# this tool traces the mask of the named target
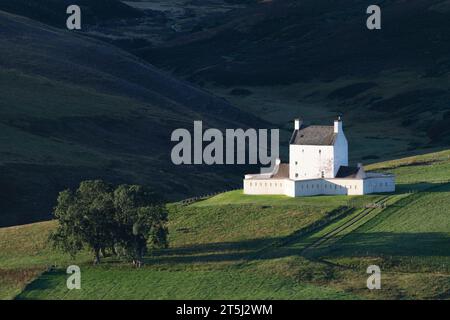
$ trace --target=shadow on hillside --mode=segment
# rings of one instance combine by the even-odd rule
[[[220,252],[226,252],[239,251],[248,252],[257,250],[262,248],[268,245],[281,238],[262,238],[258,239],[252,239],[243,241],[235,242],[229,242],[211,243],[194,245],[186,247],[182,247],[170,249],[159,250],[154,252],[153,256],[156,257],[166,256],[189,255],[206,254],[210,254]]]
[[[335,257],[346,256],[388,255],[405,256],[445,256],[450,257],[450,252],[449,248],[450,242],[450,234],[442,232],[414,233],[395,233],[382,232],[378,233],[354,233],[345,240],[340,242],[334,247],[326,251],[326,255]]]
[[[291,245],[266,247],[271,244],[284,243],[287,238],[270,238],[249,240],[236,242],[212,243],[157,251],[153,256],[146,259],[146,264],[188,264],[193,263],[247,261],[280,258],[290,256],[300,256],[303,252],[302,246],[296,247],[296,242],[290,242]],[[450,250],[446,249],[450,243],[450,234],[435,232],[437,233],[388,233],[352,234],[351,240],[343,241],[330,248],[316,251],[328,257],[351,256],[393,255],[400,256],[450,256]],[[300,242],[305,239],[299,239]]]
[[[434,192],[449,192],[450,190],[450,183],[443,182],[438,182],[434,183],[430,182],[416,182],[418,183],[402,184],[397,184],[396,187],[396,193],[400,193],[415,192],[419,191]]]
[[[55,282],[61,279],[65,279],[66,273],[61,270],[53,270],[51,271],[47,271],[43,273],[36,279],[27,284],[23,290],[18,295],[13,298],[16,300],[27,300],[29,299],[33,300],[34,298],[33,296],[29,297],[26,293],[31,292],[31,293],[49,289],[55,289]],[[65,280],[60,284],[65,284]]]
[[[207,262],[221,262],[244,261],[280,258],[289,256],[302,255],[304,248],[301,244],[311,235],[336,221],[332,220],[318,229],[314,228],[308,231],[302,230],[285,237],[279,237],[252,239],[235,242],[227,242],[200,244],[189,246],[154,251],[153,256],[147,258],[145,262],[149,264],[167,263],[171,264],[176,263],[185,264]],[[450,234],[436,232],[422,233],[386,233],[352,233],[346,240],[336,243],[329,248],[314,250],[313,254],[308,253],[308,257],[319,256],[357,256],[380,255],[417,256],[450,256],[450,250],[445,250],[450,243]],[[413,184],[402,184],[398,186],[397,193],[417,190],[426,190],[426,192],[450,192],[450,183],[415,183]],[[402,206],[398,202],[392,206]]]
[[[235,242],[231,242],[209,243],[169,249],[158,250],[154,251],[152,256],[145,259],[145,264],[163,264],[167,263],[171,264],[178,263],[183,264],[207,262],[225,262],[245,260],[251,260],[251,257],[260,251],[265,247],[281,239],[281,238],[264,238],[247,240]]]

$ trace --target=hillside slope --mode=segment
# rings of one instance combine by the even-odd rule
[[[66,28],[66,20],[68,16],[66,12],[67,7],[73,4],[78,5],[82,12],[82,23],[91,24],[118,19],[125,19],[138,18],[143,16],[142,12],[132,8],[117,0],[79,0],[75,3],[69,0],[18,0],[12,1],[4,0],[0,0],[0,10],[23,16],[57,27],[62,28]]]
[[[234,168],[183,168],[172,165],[170,159],[170,135],[174,129],[182,127],[192,130],[193,120],[203,120],[205,125],[220,128],[257,127],[264,122],[237,109],[224,100],[164,73],[145,62],[117,48],[72,32],[58,30],[25,18],[0,12],[0,93],[2,97],[0,104],[0,225],[10,225],[50,218],[51,209],[59,191],[89,178],[103,178],[116,182],[136,182],[157,188],[171,199],[221,189],[239,182],[242,170]],[[202,179],[195,179],[201,170]]]
[[[385,195],[353,196],[326,196],[299,198],[264,196],[247,196],[238,191],[228,192],[187,206],[175,203],[170,205],[170,248],[158,251],[148,257],[144,268],[136,270],[115,261],[110,261],[99,267],[91,267],[89,253],[83,252],[75,260],[51,249],[46,239],[48,232],[55,227],[55,221],[0,229],[0,298],[11,298],[21,292],[16,298],[25,299],[243,299],[359,299],[446,299],[450,288],[450,264],[447,245],[450,234],[448,201],[450,174],[450,150],[441,152],[376,164],[372,168],[392,171],[397,175],[398,193],[387,196],[397,199],[355,228],[326,245],[305,253],[305,249],[313,242],[363,210],[367,205],[386,197]],[[67,264],[80,264],[85,278],[83,290],[70,292],[65,288],[66,275],[63,271]],[[382,290],[369,291],[366,287],[366,267],[372,264],[378,264],[382,270]],[[54,263],[58,266],[56,270],[46,272],[26,287],[26,284]]]

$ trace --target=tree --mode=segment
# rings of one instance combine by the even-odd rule
[[[165,205],[159,197],[142,186],[132,185],[121,185],[114,191],[115,220],[119,227],[116,241],[123,250],[126,257],[133,261],[134,265],[141,266],[143,257],[147,251],[149,242],[153,247],[166,247],[168,243],[167,238],[168,231],[165,225],[168,219],[168,215]]]
[[[54,212],[54,216],[59,220],[59,227],[50,237],[54,245],[73,256],[85,247],[91,249],[94,255],[94,264],[100,263],[100,253],[104,253],[108,249],[112,249],[113,254],[118,254],[116,248],[121,249],[122,256],[126,257],[136,265],[140,266],[149,244],[153,247],[167,247],[167,237],[168,231],[166,225],[168,214],[164,202],[155,194],[143,187],[135,185],[121,185],[115,190],[108,184],[100,180],[82,182],[76,192],[66,191],[60,192]]]
[[[62,192],[58,195],[57,205],[54,211],[54,216],[59,220],[59,228],[50,236],[55,246],[60,248],[64,251],[69,253],[73,256],[83,248],[87,247],[93,251],[95,264],[100,263],[100,252],[113,246],[114,242],[114,230],[116,226],[114,219],[114,204],[111,186],[100,180],[82,182],[74,194],[69,189]]]

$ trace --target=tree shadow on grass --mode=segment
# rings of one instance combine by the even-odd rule
[[[21,300],[34,299],[34,297],[28,297],[25,293],[32,292],[42,292],[43,290],[54,289],[55,287],[55,281],[62,279],[61,285],[66,285],[66,278],[67,274],[62,270],[50,270],[43,273],[36,279],[27,285],[22,292],[17,295],[14,299],[17,300]]]
[[[410,256],[419,256],[423,257],[430,256],[443,256],[450,257],[450,234],[442,232],[414,233],[399,233],[377,232],[375,233],[353,233],[347,238],[339,242],[334,246],[326,250],[326,255],[334,257],[345,256],[358,256],[381,255]]]
[[[193,263],[247,261],[271,259],[292,256],[303,256],[303,246],[298,246],[286,236],[277,238],[271,238],[257,239],[235,242],[214,243],[156,251],[152,257],[147,257],[145,263],[150,265],[155,264],[188,264]],[[450,234],[436,232],[434,233],[354,233],[348,240],[338,242],[329,248],[318,249],[316,253],[330,257],[368,256],[379,255],[414,256],[450,256]],[[307,257],[317,256],[309,253]],[[287,245],[276,246],[283,243]],[[300,242],[305,239],[299,239]]]
[[[413,192],[417,192],[421,191],[426,192],[449,192],[450,190],[450,183],[441,183],[435,182],[437,183],[429,182],[415,182],[417,183],[412,183],[396,184],[396,189],[395,193],[399,194],[404,193]]]
[[[237,261],[245,259],[261,250],[267,246],[283,238],[280,237],[276,238],[263,238],[246,240],[234,242],[224,242],[200,244],[189,246],[166,249],[156,250],[153,252],[152,256],[146,258],[144,262],[147,264],[172,263],[181,263],[179,264],[206,262],[214,262]]]
[[[163,249],[154,251],[153,255],[154,257],[167,256],[185,255],[202,254],[210,254],[215,252],[238,251],[253,251],[259,249],[272,243],[276,240],[282,238],[260,238],[258,239],[251,239],[242,241],[234,242],[224,242],[214,243],[198,244],[189,246],[173,248],[169,249]]]

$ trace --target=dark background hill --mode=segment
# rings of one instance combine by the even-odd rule
[[[82,15],[82,19],[83,23],[94,24],[110,20],[137,18],[142,17],[143,13],[139,10],[132,8],[121,2],[116,0],[79,0],[75,1],[69,0],[0,0],[0,10],[24,16],[56,27],[63,28],[66,26],[66,8],[70,5],[75,4],[81,7]]]
[[[450,66],[447,56],[449,49],[450,25],[448,17],[450,13],[448,1],[412,0],[413,1],[387,0],[377,2],[382,8],[382,30],[371,32],[366,29],[366,8],[374,2],[366,0],[351,0],[343,2],[332,0],[317,1],[309,0],[298,1],[286,0],[277,0],[250,6],[246,9],[227,12],[214,26],[201,28],[197,27],[191,32],[183,33],[167,42],[159,49],[141,51],[158,64],[170,67],[177,66],[177,70],[204,80],[209,80],[224,85],[264,85],[285,84],[314,80],[332,81],[343,76],[364,76],[390,69],[408,69],[420,70],[426,76],[431,77],[444,74],[449,70]]]
[[[85,27],[84,33],[116,45],[179,77],[195,83],[214,93],[225,97],[242,110],[249,111],[289,130],[293,116],[303,115],[308,122],[328,122],[338,113],[343,113],[354,148],[351,154],[352,159],[371,161],[436,150],[449,145],[449,67],[450,4],[448,0],[386,0],[378,2],[382,9],[382,30],[370,31],[366,28],[366,7],[373,3],[367,0],[333,1],[292,0],[256,1],[228,1],[207,0],[199,2],[162,1],[126,2],[144,15],[138,18],[122,19],[120,23],[102,22]]]
[[[343,113],[354,148],[353,159],[376,160],[448,147],[450,143],[450,58],[450,2],[446,0],[387,0],[376,2],[382,8],[382,30],[370,31],[366,28],[366,8],[373,2],[364,0],[336,1],[332,0],[312,1],[273,0],[275,1],[252,3],[211,16],[202,17],[200,13],[180,26],[178,32],[166,35],[165,41],[157,41],[145,36],[128,47],[130,51],[158,66],[227,98],[242,109],[251,111],[286,128],[290,127],[290,119],[299,114],[312,122],[326,122],[337,113]]]
[[[150,186],[170,199],[177,199],[191,195],[198,195],[237,186],[245,169],[239,168],[177,167],[170,162],[171,138],[172,130],[180,127],[192,130],[194,120],[204,120],[204,126],[223,128],[267,126],[263,121],[232,106],[225,100],[158,70],[144,61],[124,51],[100,41],[67,31],[55,29],[29,19],[0,11],[0,90],[2,98],[0,102],[0,199],[1,225],[17,224],[49,218],[58,192],[65,188],[76,186],[81,180],[100,178],[116,183],[138,183]]]

